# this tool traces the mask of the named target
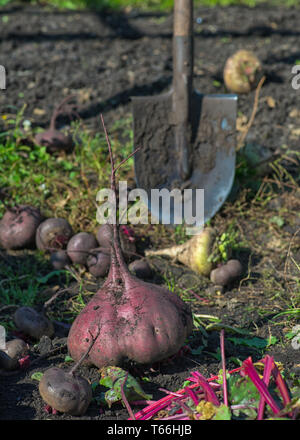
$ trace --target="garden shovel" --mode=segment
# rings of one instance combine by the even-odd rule
[[[173,80],[171,90],[158,96],[132,97],[133,114],[134,148],[141,147],[135,154],[135,175],[137,187],[145,190],[143,198],[154,217],[164,224],[177,224],[176,217],[164,204],[159,206],[151,200],[151,190],[172,189],[181,190],[190,189],[190,195],[184,200],[183,209],[195,213],[196,189],[204,189],[204,222],[212,218],[224,202],[230,191],[233,182],[235,170],[235,132],[237,101],[237,95],[205,95],[193,89],[193,0],[174,0],[173,58]]]

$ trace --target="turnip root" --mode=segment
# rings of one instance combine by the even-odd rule
[[[237,260],[231,259],[233,260],[227,260],[229,261],[225,264],[211,271],[210,278],[214,285],[225,286],[229,284],[236,279],[242,274],[242,267],[241,263]]]
[[[28,353],[29,349],[27,344],[21,339],[14,339],[6,342],[5,350],[0,350],[0,368],[7,370],[14,370],[20,368],[19,360],[24,357]]]
[[[69,240],[72,236],[73,232],[72,228],[67,220],[62,218],[48,218],[39,225],[36,232],[36,244],[37,248],[41,250],[48,251],[65,248]]]
[[[169,248],[152,251],[148,249],[145,253],[146,256],[167,256],[173,259],[173,261],[177,261],[185,265],[201,275],[208,276],[213,268],[213,264],[209,258],[212,252],[216,236],[216,231],[212,228],[208,227],[203,229],[200,234],[194,236],[186,242],[181,245],[177,245]]]
[[[14,314],[13,319],[15,324],[19,331],[33,338],[38,340],[44,335],[50,337],[54,336],[54,327],[51,321],[43,314],[38,312],[34,309],[30,307],[24,306],[18,308]]]
[[[111,246],[111,261],[110,270],[106,281],[76,318],[71,327],[67,343],[70,355],[74,360],[78,360],[87,349],[90,339],[90,334],[99,329],[99,334],[86,360],[88,364],[93,364],[99,368],[107,366],[120,366],[128,360],[140,364],[151,364],[169,357],[177,353],[192,330],[193,324],[192,316],[189,306],[175,293],[163,287],[142,281],[130,273],[124,259],[121,248],[118,224],[112,225],[113,240]],[[115,171],[109,139],[102,119],[109,150],[112,170],[111,175],[111,188],[116,194]]]
[[[91,250],[87,259],[86,263],[89,271],[93,276],[98,277],[103,277],[107,275],[109,270],[110,264],[110,249],[107,250],[102,248],[96,248]]]
[[[69,241],[67,245],[67,254],[74,264],[75,263],[84,265],[86,262],[89,255],[90,250],[97,247],[97,241],[93,234],[85,232],[79,232],[72,237]]]
[[[49,129],[37,134],[34,139],[36,144],[42,146],[46,146],[46,148],[49,153],[53,153],[63,151],[67,153],[71,152],[74,146],[74,144],[71,136],[67,135],[60,131],[56,129],[56,121],[59,115],[63,112],[66,102],[70,100],[74,96],[69,96],[63,100],[61,104],[55,109],[51,118]]]
[[[142,279],[146,279],[151,278],[152,274],[152,271],[148,263],[145,259],[138,259],[140,260],[135,260],[131,263],[130,263],[128,267],[130,271],[131,272],[137,277]]]
[[[82,415],[87,411],[92,399],[92,388],[88,381],[79,375],[75,375],[75,372],[88,355],[96,339],[90,334],[91,341],[86,352],[83,355],[70,371],[65,371],[57,367],[53,367],[45,371],[39,383],[39,392],[44,401],[54,409],[61,412],[76,416]],[[97,338],[99,334],[99,328],[96,336]]]
[[[0,222],[0,246],[6,249],[11,249],[32,248],[35,244],[35,236],[37,228],[44,218],[40,212],[39,209],[28,205],[18,205],[12,208],[8,208]]]
[[[58,250],[56,251],[51,253],[50,260],[51,263],[54,269],[59,270],[63,269],[64,268],[71,263],[71,261],[67,254],[66,250]]]
[[[224,82],[227,88],[232,92],[241,94],[249,92],[256,87],[262,75],[262,67],[260,62],[256,55],[250,51],[246,50],[239,50],[227,59],[223,72]]]

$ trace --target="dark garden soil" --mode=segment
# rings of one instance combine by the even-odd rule
[[[131,114],[130,97],[134,95],[151,95],[166,91],[170,85],[172,77],[172,16],[167,14],[141,13],[133,11],[119,15],[90,12],[58,12],[39,7],[9,6],[0,9],[0,64],[7,68],[7,90],[0,94],[1,112],[9,111],[10,106],[21,108],[23,103],[27,104],[25,114],[33,120],[35,125],[46,126],[49,122],[49,115],[62,98],[73,92],[79,95],[79,113],[86,127],[99,131],[99,114],[103,112],[108,130],[111,124]],[[221,234],[233,220],[242,245],[234,254],[243,262],[244,274],[240,281],[221,292],[213,288],[212,284],[184,267],[159,258],[151,260],[155,275],[152,281],[161,283],[172,279],[177,292],[184,290],[194,312],[219,317],[225,324],[249,330],[258,337],[266,339],[277,338],[277,342],[264,351],[273,355],[276,361],[282,362],[288,381],[291,374],[300,375],[300,350],[295,349],[285,335],[296,323],[295,319],[275,316],[295,304],[299,286],[299,272],[294,262],[300,262],[300,193],[296,181],[300,173],[296,154],[292,153],[280,165],[290,174],[278,175],[274,191],[269,199],[265,196],[268,186],[275,182],[274,175],[263,169],[260,176],[251,174],[253,181],[244,186],[242,180],[236,182],[231,196],[212,222]],[[230,7],[226,9],[196,9],[195,14],[195,88],[207,93],[225,93],[221,72],[227,57],[240,48],[252,49],[263,63],[266,79],[261,91],[256,115],[247,137],[247,142],[260,145],[269,155],[282,153],[288,150],[299,151],[300,119],[300,91],[292,87],[292,68],[300,58],[300,9],[291,9]],[[0,420],[80,419],[62,414],[48,414],[38,391],[38,381],[31,379],[32,374],[53,365],[68,367],[65,363],[67,331],[58,326],[55,338],[51,341],[44,338],[38,343],[30,341],[32,361],[56,347],[59,351],[34,363],[29,368],[7,375],[0,373]],[[149,382],[142,382],[144,390],[157,399],[165,395],[159,388],[177,391],[192,370],[198,370],[205,376],[218,373],[221,365],[216,356],[219,345],[219,330],[208,332],[208,338],[201,354],[186,353],[168,362],[147,368],[143,371],[131,370],[135,376],[148,377]],[[109,409],[93,402],[82,419],[128,419],[128,412],[120,405],[114,405]],[[226,339],[227,369],[235,368],[234,357],[243,360],[250,355],[257,361],[263,354],[256,348],[234,343]],[[171,244],[173,231],[138,227],[136,232],[149,238],[147,245],[157,248]],[[239,97],[238,105],[240,128],[251,116],[255,91]],[[82,367],[79,372],[92,382],[99,380],[99,371],[95,368]],[[189,345],[194,349],[204,343],[200,332],[196,332]],[[247,197],[252,184],[258,183],[257,197]],[[12,310],[2,310],[0,314],[9,314]],[[140,252],[146,246],[141,241]],[[92,284],[91,291],[98,287]]]

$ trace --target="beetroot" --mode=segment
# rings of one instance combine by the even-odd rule
[[[49,153],[53,153],[63,151],[67,153],[71,152],[74,146],[74,144],[71,135],[66,135],[60,131],[55,128],[57,118],[62,112],[65,107],[66,102],[70,100],[74,96],[69,96],[63,100],[61,104],[55,109],[51,118],[49,129],[40,133],[35,136],[35,142],[37,145],[46,146],[46,148]]]
[[[92,399],[92,390],[91,386],[86,379],[82,378],[83,377],[73,375],[57,367],[53,367],[47,370],[46,370],[39,384],[39,392],[44,401],[53,408],[61,412],[73,415],[83,415],[86,411]]]
[[[27,354],[29,350],[28,345],[21,339],[14,339],[6,342],[6,346],[5,350],[0,350],[0,368],[7,370],[14,370],[20,368],[19,360]]]
[[[113,235],[113,242],[111,246],[111,262],[109,274],[104,284],[73,322],[69,333],[67,342],[70,355],[75,360],[80,359],[90,343],[90,333],[94,334],[99,328],[99,335],[95,340],[94,344],[85,361],[100,368],[105,366],[120,365],[129,360],[141,364],[150,364],[164,359],[178,352],[191,332],[193,324],[192,316],[189,306],[174,293],[163,287],[144,282],[130,273],[122,255],[118,226],[115,223],[112,227]],[[115,172],[111,148],[105,126],[104,129],[110,154],[112,170],[111,177],[111,188],[116,193]]]
[[[106,276],[109,270],[110,264],[110,254],[109,250],[106,250],[102,248],[97,248],[91,250],[86,263],[89,271],[93,276],[98,277],[102,277]]]
[[[58,250],[56,251],[51,253],[50,260],[51,263],[54,269],[59,270],[63,269],[64,268],[69,264],[71,263],[71,260],[70,260],[66,251],[67,250]]]
[[[136,252],[135,238],[128,234],[128,229],[123,226],[119,231],[121,246],[124,255],[127,261],[131,259]],[[109,224],[104,224],[99,227],[96,234],[97,240],[101,247],[110,249],[113,237],[112,229]]]
[[[54,327],[51,321],[43,314],[38,312],[34,308],[23,306],[18,308],[14,314],[13,319],[16,326],[18,330],[27,335],[33,338],[38,340],[44,335],[50,337],[54,336]]]
[[[97,246],[97,241],[93,234],[85,232],[79,232],[72,237],[69,241],[67,247],[67,253],[69,257],[73,263],[81,264],[85,264],[87,259],[89,255],[89,251]]]
[[[131,263],[130,263],[128,267],[131,273],[132,272],[137,277],[142,279],[146,279],[151,278],[152,274],[152,272],[151,268],[148,263],[145,259],[138,259],[140,260],[135,260]]]
[[[73,234],[73,230],[68,221],[62,218],[48,218],[39,225],[36,232],[36,244],[37,248],[41,250],[48,251],[65,248],[69,240]]]
[[[44,218],[38,209],[29,205],[18,205],[12,208],[8,208],[0,222],[0,246],[6,249],[11,249],[32,248],[35,244],[35,236],[37,228]]]

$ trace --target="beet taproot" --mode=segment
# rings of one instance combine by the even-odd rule
[[[18,249],[35,247],[35,237],[37,228],[44,219],[43,216],[38,208],[28,205],[17,205],[14,207],[8,208],[5,213],[0,222],[0,246],[6,249]]]
[[[73,235],[73,231],[71,226],[67,220],[63,218],[49,218],[40,223],[36,231],[36,245],[38,249],[45,251],[49,251],[58,249],[62,249],[66,248],[68,242]]]
[[[33,338],[38,340],[44,335],[50,337],[54,336],[54,327],[51,321],[42,313],[40,313],[31,307],[26,306],[22,306],[17,309],[13,316],[13,320],[18,330],[27,335]]]
[[[90,250],[97,247],[97,241],[93,234],[86,232],[80,232],[72,236],[67,245],[67,253],[72,262],[75,263],[84,265],[86,262],[89,255]]]
[[[124,260],[121,247],[118,225],[113,223],[112,228],[113,239],[111,246],[111,261],[109,273],[105,282],[73,322],[69,333],[67,342],[69,353],[74,360],[79,359],[86,350],[90,340],[90,334],[99,329],[99,334],[85,362],[101,368],[105,366],[121,366],[126,360],[140,364],[151,364],[169,357],[177,353],[183,345],[191,332],[193,327],[192,313],[188,305],[175,293],[168,290],[167,288],[143,281],[131,274]],[[111,188],[116,194],[115,169],[109,138],[102,118],[104,130],[108,146],[111,163]]]

